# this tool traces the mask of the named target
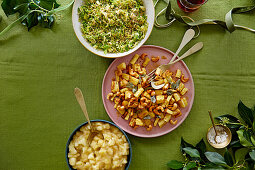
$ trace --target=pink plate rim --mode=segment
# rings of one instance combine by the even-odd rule
[[[182,64],[187,68],[188,72],[188,76],[189,76],[191,81],[192,81],[193,90],[193,94],[191,99],[190,100],[190,108],[188,108],[187,113],[188,114],[183,115],[182,119],[173,127],[168,130],[154,134],[151,135],[141,134],[134,131],[131,131],[127,129],[123,128],[123,126],[122,125],[117,123],[111,115],[112,114],[109,114],[106,108],[106,97],[104,97],[105,85],[104,87],[106,77],[109,72],[110,68],[119,60],[125,57],[126,57],[125,55],[124,57],[118,58],[115,59],[109,66],[105,73],[102,84],[102,98],[105,110],[112,121],[122,129],[126,132],[130,134],[138,137],[147,138],[152,138],[162,136],[169,133],[174,130],[182,124],[189,114],[192,108],[194,100],[195,92],[195,90],[193,78],[189,69],[185,63],[185,62],[181,60]],[[171,54],[172,55],[174,55],[174,53],[166,48],[154,45],[143,45],[136,51],[128,55],[127,56],[134,54],[135,53],[143,48],[154,48],[159,49]]]

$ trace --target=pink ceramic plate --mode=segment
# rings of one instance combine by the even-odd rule
[[[105,74],[102,86],[102,97],[105,109],[112,121],[125,131],[130,134],[140,137],[145,137],[147,138],[152,137],[156,137],[167,134],[177,128],[186,118],[191,110],[194,98],[194,85],[191,73],[186,65],[182,60],[174,64],[169,70],[175,72],[177,68],[181,69],[185,76],[189,78],[189,81],[184,84],[189,90],[185,95],[188,101],[188,106],[180,109],[183,115],[175,119],[179,122],[175,125],[168,123],[161,128],[157,127],[153,127],[151,131],[147,131],[145,127],[139,127],[135,130],[129,126],[129,121],[124,120],[117,112],[114,108],[114,102],[107,100],[107,94],[111,92],[111,81],[115,76],[114,72],[116,68],[120,63],[125,62],[127,65],[135,54],[140,54],[147,53],[148,57],[155,56],[166,56],[168,59],[160,59],[157,63],[151,62],[149,64],[146,68],[148,72],[149,72],[155,68],[159,65],[168,63],[173,56],[173,52],[161,47],[150,45],[144,45],[136,51],[125,57],[116,59],[112,62]],[[139,59],[138,63],[141,62],[140,59]]]

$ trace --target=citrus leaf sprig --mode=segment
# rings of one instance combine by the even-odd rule
[[[74,1],[75,0],[71,0],[71,2],[65,6],[60,7],[60,4],[57,3],[56,0],[3,0],[3,1],[1,5],[3,10],[7,17],[10,15],[18,13],[19,14],[19,18],[6,27],[5,29],[0,32],[0,37],[3,35],[20,22],[28,28],[28,32],[33,26],[40,25],[41,27],[48,28],[52,28],[53,24],[55,21],[55,13],[66,9],[72,5]]]
[[[238,107],[238,112],[241,119],[239,119],[234,116],[227,114],[216,117],[220,124],[227,126],[231,129],[232,134],[232,138],[231,142],[225,150],[225,152],[223,156],[217,152],[213,152],[207,151],[205,143],[203,139],[198,143],[194,146],[185,141],[182,137],[181,142],[180,148],[184,157],[184,161],[171,160],[166,165],[171,169],[181,169],[185,170],[192,169],[209,169],[220,170],[225,169],[242,170],[240,169],[254,170],[255,168],[255,108],[250,108],[244,105],[242,101],[239,101]]]

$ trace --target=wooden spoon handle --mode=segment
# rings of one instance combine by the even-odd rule
[[[173,62],[179,53],[186,44],[190,41],[191,41],[191,40],[194,36],[195,35],[195,31],[192,29],[188,29],[185,33],[183,37],[182,41],[179,47],[169,63]]]
[[[212,122],[215,132],[216,136],[218,136],[217,133],[214,121],[214,119],[213,119],[211,111],[208,111],[208,112],[210,116],[210,118]]]
[[[88,114],[84,98],[82,92],[79,88],[76,87],[74,91],[74,93],[79,104],[88,122],[91,128],[92,128],[90,120]]]

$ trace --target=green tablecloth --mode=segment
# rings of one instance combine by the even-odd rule
[[[0,169],[6,170],[27,169],[25,170],[67,169],[65,158],[65,147],[67,140],[73,129],[85,121],[84,117],[73,94],[74,87],[80,87],[83,91],[91,119],[103,119],[110,120],[106,113],[102,102],[101,91],[102,80],[105,72],[112,60],[99,57],[89,52],[79,43],[72,29],[71,16],[71,9],[62,12],[52,30],[36,27],[27,32],[26,28],[20,24],[0,39]],[[255,61],[254,57],[255,51],[255,34],[244,31],[237,31],[231,34],[216,26],[201,26],[201,35],[190,44],[186,49],[196,42],[204,41],[204,49],[200,52],[185,60],[193,76],[195,87],[195,98],[193,107],[189,115],[182,125],[169,134],[161,137],[149,139],[140,138],[129,135],[133,150],[133,156],[130,169],[149,169],[154,170],[167,169],[166,164],[170,159],[181,159],[181,154],[178,150],[181,136],[191,143],[195,143],[205,136],[207,129],[211,124],[207,113],[208,109],[213,110],[214,116],[227,113],[237,115],[237,104],[240,98],[249,106],[254,105],[255,79]],[[175,22],[169,29],[154,29],[146,44],[162,46],[175,52],[187,27]],[[225,14],[231,7],[250,4],[249,0],[245,1],[233,0],[210,0],[201,9],[190,15],[196,19],[208,18],[224,19]],[[235,22],[239,24],[254,27],[254,13],[234,16]],[[4,28],[10,21],[4,16],[0,28]],[[174,8],[180,12],[175,1]],[[0,14],[4,15],[1,9]],[[67,2],[63,0],[59,3]]]

